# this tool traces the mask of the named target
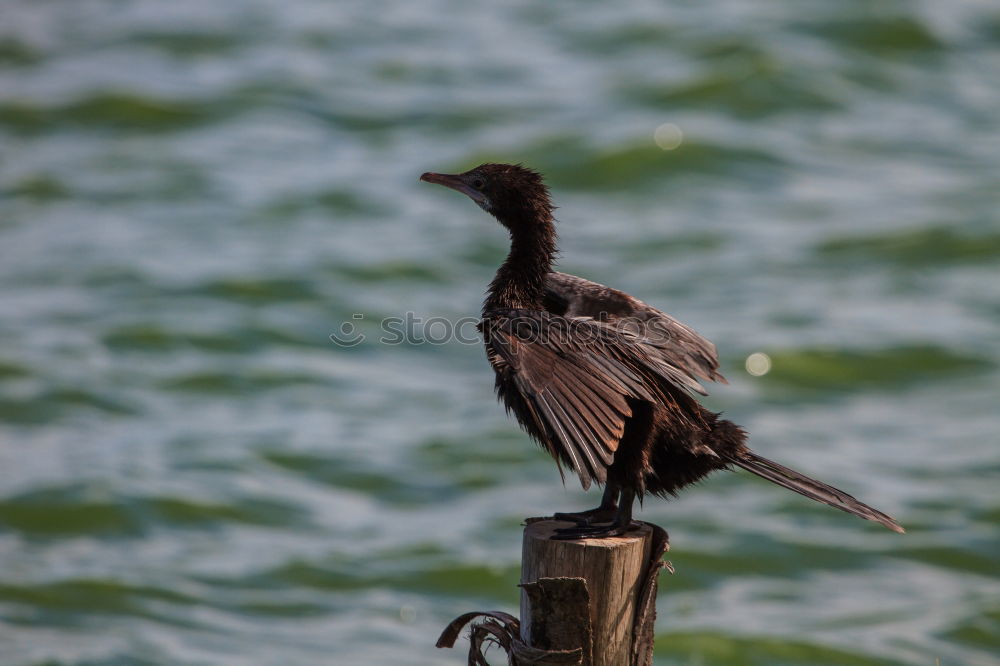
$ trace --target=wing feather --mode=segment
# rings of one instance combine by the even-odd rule
[[[555,416],[551,408],[542,396],[534,396],[531,401],[537,405],[544,418],[543,426],[547,426],[551,434],[562,445],[560,450],[565,452],[570,459],[571,465],[581,479],[584,489],[588,489],[592,478],[582,464],[574,443],[568,437],[560,421]]]
[[[660,371],[678,385],[701,394],[707,393],[698,380],[726,382],[725,378],[718,372],[719,364],[715,346],[695,331],[669,315],[621,291],[576,276],[552,271],[546,278],[546,307],[550,312],[570,318],[591,318],[613,326],[623,332],[635,335],[647,349],[648,354],[660,364]]]
[[[596,440],[583,434],[580,421],[576,414],[571,414],[559,400],[555,399],[551,403],[553,413],[562,425],[576,449],[586,460],[588,467],[588,474],[594,479],[601,483],[606,482],[606,467],[611,463],[599,462],[595,456],[599,456],[603,451],[603,444]]]
[[[485,336],[489,357],[498,375],[497,389],[505,403],[518,414],[519,421],[551,453],[573,467],[585,489],[594,481],[603,483],[633,410],[631,403],[635,401],[655,401],[658,390],[655,384],[663,379],[655,371],[656,361],[646,357],[643,348],[627,337],[616,334],[601,323],[572,321],[543,311],[525,310],[506,310],[486,313],[481,326]]]
[[[605,465],[610,466],[613,461],[614,455],[623,432],[610,432],[605,424],[610,415],[606,416],[595,414],[590,404],[584,396],[586,392],[572,392],[566,394],[567,403],[576,413],[582,429],[586,430],[588,439],[592,442],[592,448],[598,454]]]

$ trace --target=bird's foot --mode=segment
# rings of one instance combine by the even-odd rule
[[[580,512],[566,513],[555,513],[551,518],[555,520],[571,522],[575,523],[577,527],[589,527],[599,523],[603,523],[612,522],[615,516],[616,511],[616,507],[607,508],[601,507]]]
[[[604,538],[622,536],[641,527],[640,523],[633,521],[629,521],[621,524],[614,522],[604,525],[575,526],[577,527],[555,529],[555,534],[549,538],[556,540],[571,540],[587,538]]]

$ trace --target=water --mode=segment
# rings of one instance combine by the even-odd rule
[[[21,666],[152,664],[460,664],[464,656],[432,648],[437,633],[453,616],[472,609],[516,609],[521,518],[594,504],[517,431],[493,400],[491,374],[478,345],[380,343],[380,318],[473,316],[507,239],[487,217],[460,196],[416,181],[421,171],[465,168],[486,159],[523,161],[547,173],[560,208],[563,269],[615,285],[670,311],[717,342],[731,386],[716,388],[708,402],[748,428],[757,451],[836,484],[897,517],[909,532],[899,536],[739,474],[713,478],[671,503],[650,500],[639,515],[669,528],[677,574],[662,580],[656,664],[990,665],[1000,662],[998,379],[1000,375],[1000,199],[1000,11],[985,2],[466,3],[462,2],[46,2],[6,0],[0,14],[0,663]],[[366,342],[344,349],[328,340],[344,321],[357,324]],[[754,351],[770,354],[773,370],[760,378],[746,374],[743,361]]]

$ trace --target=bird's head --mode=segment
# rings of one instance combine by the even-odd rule
[[[460,174],[423,173],[421,180],[442,185],[463,193],[513,231],[524,225],[530,225],[542,222],[550,222],[553,209],[547,188],[540,174],[533,170],[520,165],[486,163]]]

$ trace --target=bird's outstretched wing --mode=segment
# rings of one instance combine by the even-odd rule
[[[718,371],[719,363],[715,345],[669,315],[621,291],[575,276],[559,272],[549,272],[546,281],[545,305],[549,312],[571,318],[591,318],[639,337],[652,358],[662,365],[664,374],[676,375],[674,379],[677,384],[702,394],[708,394],[698,379],[728,383]]]
[[[485,313],[481,325],[489,359],[497,374],[497,390],[509,411],[513,411],[522,425],[558,460],[568,463],[577,473],[585,489],[592,481],[605,482],[607,468],[611,465],[636,401],[665,404],[671,402],[663,385],[675,379],[661,374],[661,364],[647,354],[646,347],[630,334],[617,331],[603,323],[588,319],[572,319],[537,310],[497,310]]]

